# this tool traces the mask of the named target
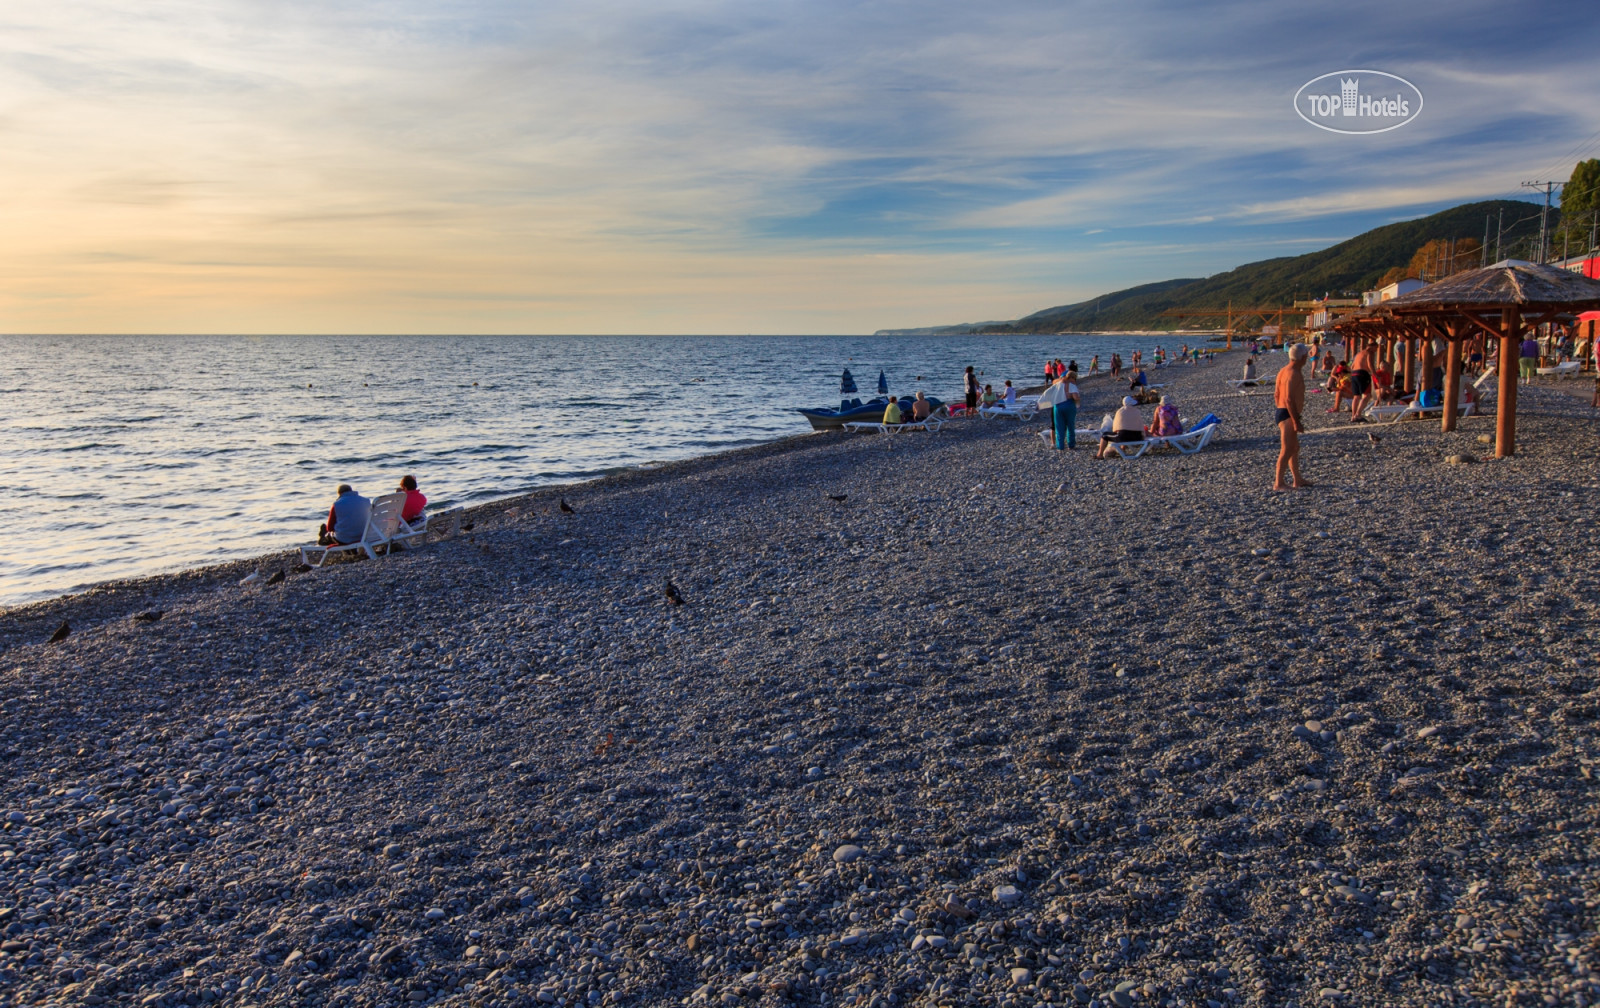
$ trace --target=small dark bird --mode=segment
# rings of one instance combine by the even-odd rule
[[[148,610],[134,614],[133,620],[143,622],[153,622],[161,620],[164,615],[163,610]]]
[[[1371,444],[1376,445],[1381,442],[1381,437],[1374,433],[1368,431],[1367,438]]]
[[[559,508],[562,513],[571,514],[575,513],[575,511],[562,497],[559,502]]]
[[[664,584],[664,594],[669,604],[676,605],[680,605],[685,604],[685,601],[674,584],[669,577]]]
[[[309,571],[313,568],[310,565],[302,563],[295,566],[294,570],[298,573],[304,573]]]
[[[465,532],[470,532],[475,528],[475,523],[463,523],[461,526],[461,530]]]
[[[848,494],[835,495],[829,494],[828,497],[832,500],[838,502],[843,502],[847,500]]]
[[[286,580],[286,574],[284,570],[280,569],[272,575],[266,580],[265,584],[270,585],[279,584]]]
[[[64,620],[49,639],[49,643],[57,643],[67,638],[71,631],[69,622]]]

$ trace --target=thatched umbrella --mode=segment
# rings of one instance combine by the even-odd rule
[[[1453,430],[1460,384],[1460,341],[1477,328],[1499,339],[1499,393],[1495,455],[1499,459],[1514,454],[1518,346],[1525,332],[1564,314],[1600,308],[1600,282],[1555,266],[1510,260],[1490,266],[1457,274],[1383,303],[1382,309],[1398,319],[1414,318],[1441,332],[1449,342],[1443,430]]]

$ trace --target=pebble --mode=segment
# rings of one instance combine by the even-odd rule
[[[859,846],[852,844],[845,844],[835,848],[831,859],[837,864],[847,864],[855,862],[866,855],[866,851]]]
[[[1228,514],[1263,496],[1276,438],[1257,429],[1259,402],[1223,398],[1226,451],[1144,457],[1112,471],[976,423],[893,445],[817,435],[564,488],[582,518],[559,518],[554,494],[473,509],[474,530],[394,556],[290,575],[271,592],[225,590],[251,569],[294,569],[275,559],[114,585],[6,612],[0,637],[0,963],[10,999],[29,1004],[563,1004],[888,1004],[1117,1004],[1325,1004],[1322,982],[1348,983],[1343,1003],[1425,1006],[1445,988],[1422,963],[1468,964],[1474,991],[1517,991],[1529,1003],[1600,1003],[1586,923],[1600,871],[1588,856],[1592,662],[1582,628],[1600,619],[1600,569],[1526,514],[1562,513],[1600,484],[1596,461],[1538,450],[1437,485],[1414,478],[1440,437],[1421,424],[1386,430],[1379,450],[1341,427],[1306,441],[1316,514],[1292,500],[1195,532],[1176,518],[1066,551],[1057,533],[1094,524],[1118,500],[1181,500],[1184,514]],[[1586,444],[1583,422],[1535,386],[1523,432],[1534,443]],[[1071,494],[988,493],[972,506],[965,486],[1058,466]],[[1224,369],[1174,369],[1179,401],[1205,405]],[[875,593],[878,563],[915,590]],[[1414,574],[1442,562],[1458,573],[1436,584]],[[670,575],[686,603],[669,607],[658,585]],[[40,644],[65,619],[75,630],[64,643]]]

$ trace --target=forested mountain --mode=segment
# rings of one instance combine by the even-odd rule
[[[1500,244],[1501,257],[1528,257],[1539,232],[1538,204],[1511,200],[1495,200],[1462,205],[1422,218],[1385,225],[1320,251],[1250,263],[1210,277],[1166,280],[1125,289],[1082,302],[1048,308],[1011,322],[981,323],[882,332],[958,333],[965,332],[1046,332],[1175,329],[1177,320],[1161,317],[1164,310],[1183,307],[1226,307],[1230,301],[1237,307],[1286,306],[1300,298],[1353,295],[1373,287],[1387,272],[1410,263],[1420,248],[1434,240],[1471,239],[1470,261],[1456,261],[1456,268],[1477,267],[1486,217],[1496,222],[1504,210],[1505,229]],[[1493,255],[1495,236],[1491,228],[1489,254]],[[1189,328],[1206,327],[1190,322]]]

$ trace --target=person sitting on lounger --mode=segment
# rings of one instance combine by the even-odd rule
[[[1374,387],[1374,398],[1381,403],[1392,401],[1394,395],[1393,382],[1393,373],[1386,367],[1384,363],[1380,362],[1376,366],[1372,376]]]
[[[995,405],[997,398],[994,392],[991,384],[985,384],[982,399],[983,408],[991,408]]]
[[[889,400],[881,422],[885,424],[899,424],[903,422],[903,418],[901,409],[897,400],[891,397]]]
[[[1257,372],[1256,363],[1254,357],[1249,357],[1245,363],[1243,373],[1243,380],[1247,382],[1257,381]]]
[[[323,546],[344,545],[359,542],[364,534],[371,510],[371,500],[356,493],[349,484],[340,484],[337,489],[337,499],[330,508],[326,522],[319,529],[318,544]]]
[[[1168,396],[1163,395],[1160,399],[1160,404],[1155,412],[1151,430],[1151,434],[1156,437],[1164,437],[1177,435],[1183,433],[1177,408],[1170,401]]]
[[[425,510],[427,499],[419,490],[415,476],[407,475],[401,478],[398,489],[406,493],[406,501],[401,514],[402,521],[409,523],[420,517]]]
[[[1145,428],[1142,416],[1138,408],[1138,401],[1130,395],[1123,399],[1122,404],[1113,417],[1112,430],[1102,435],[1095,458],[1100,459],[1106,458],[1111,452],[1109,445],[1113,443],[1139,442],[1145,440]]]
[[[931,403],[927,399],[924,392],[919,390],[912,405],[912,417],[915,422],[924,422],[930,417],[932,410]]]
[[[1003,404],[1005,408],[1010,409],[1015,408],[1016,398],[1016,390],[1010,380],[1005,380],[1003,388],[1001,398]]]

